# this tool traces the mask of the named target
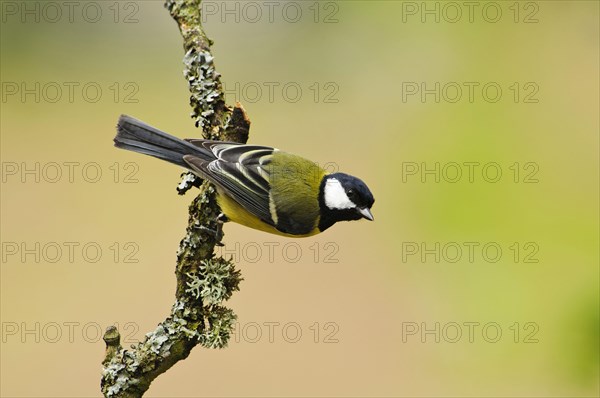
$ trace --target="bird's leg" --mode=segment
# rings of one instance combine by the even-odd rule
[[[202,226],[198,228],[211,234],[215,237],[217,246],[225,246],[221,242],[224,235],[223,232],[223,224],[230,220],[221,212],[216,218],[217,228],[213,229]]]
[[[218,246],[224,246],[221,242],[222,239],[224,235],[223,230],[223,225],[224,223],[229,221],[229,219],[222,213],[221,213],[217,216],[216,220],[217,224],[216,237]]]
[[[230,220],[226,217],[224,213],[221,213],[217,216],[216,221],[222,225],[222,224],[229,221]]]

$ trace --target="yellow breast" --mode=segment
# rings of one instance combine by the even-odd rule
[[[218,194],[217,199],[219,205],[223,213],[228,219],[232,221],[250,228],[282,236],[293,237],[308,237],[320,233],[319,229],[315,228],[307,234],[297,235],[284,233],[278,230],[274,227],[262,221],[244,208],[219,189],[217,189]]]

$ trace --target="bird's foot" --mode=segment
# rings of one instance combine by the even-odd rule
[[[223,239],[222,224],[217,224],[217,229],[213,229],[203,226],[196,227],[199,229],[206,232],[211,235],[215,238],[216,242],[215,244],[218,246],[224,246],[221,242],[222,237]]]
[[[223,224],[228,221],[229,221],[227,217],[221,212],[216,219],[217,224],[216,229],[212,229],[204,226],[199,226],[198,228],[211,234],[215,238],[217,246],[225,246],[221,241],[224,235],[223,230]]]

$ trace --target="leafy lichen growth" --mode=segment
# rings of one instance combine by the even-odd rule
[[[200,336],[200,344],[206,348],[223,348],[227,346],[230,337],[236,323],[237,317],[231,309],[219,306],[219,307],[214,308],[206,318],[208,325]]]
[[[215,258],[202,261],[197,275],[186,273],[192,282],[186,282],[189,288],[185,291],[193,294],[197,299],[201,299],[204,304],[209,306],[221,303],[223,301],[229,299],[235,290],[239,290],[238,286],[241,279],[241,275],[239,271],[235,269],[234,265],[230,260],[226,260],[222,258]]]

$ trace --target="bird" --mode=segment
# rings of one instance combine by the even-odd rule
[[[182,167],[215,185],[217,194],[217,203],[222,211],[217,220],[223,222],[231,221],[261,231],[288,237],[309,237],[325,231],[337,222],[364,219],[373,221],[372,207],[374,203],[374,197],[365,183],[359,178],[339,172],[329,173],[315,163],[302,157],[266,146],[202,139],[181,139],[164,132],[128,115],[121,115],[118,121],[114,145],[118,148],[152,156]]]

